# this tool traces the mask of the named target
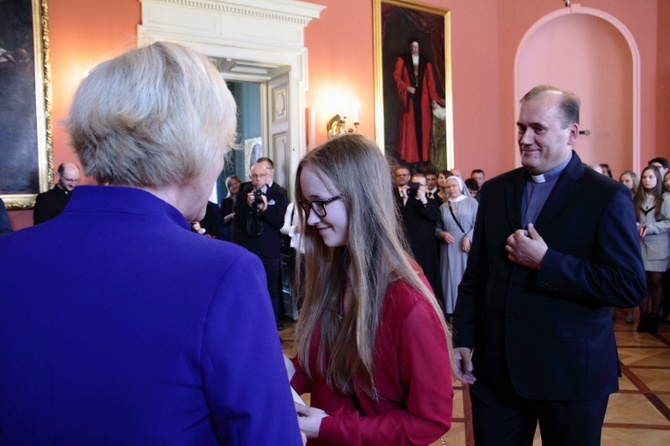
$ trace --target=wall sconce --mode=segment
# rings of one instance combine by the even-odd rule
[[[332,139],[347,133],[357,133],[360,122],[354,122],[354,128],[346,129],[346,116],[340,116],[340,114],[337,114],[328,121],[327,128],[328,139]]]
[[[348,133],[358,133],[358,128],[360,123],[359,118],[359,112],[360,106],[357,102],[353,104],[354,112],[354,127],[346,128],[346,121],[347,117],[345,113],[337,114],[330,119],[327,124],[327,130],[328,140]]]

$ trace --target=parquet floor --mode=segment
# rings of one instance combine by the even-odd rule
[[[611,396],[603,428],[602,445],[631,446],[670,446],[670,325],[660,325],[658,334],[636,333],[636,324],[625,324],[624,313],[619,310],[615,325],[615,329],[622,372],[619,392]],[[452,428],[446,435],[447,444],[451,446],[470,446],[474,444],[471,428],[470,403],[467,391],[460,382],[454,381],[455,392],[454,411]],[[295,356],[294,333],[294,324],[290,321],[285,322],[286,329],[280,332],[284,352],[291,356]],[[534,445],[541,445],[538,431]],[[440,446],[439,441],[430,446]]]

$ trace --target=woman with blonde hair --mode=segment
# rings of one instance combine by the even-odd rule
[[[223,234],[222,238],[227,241],[231,241],[231,232],[233,221],[235,214],[234,209],[235,201],[241,185],[242,181],[237,175],[230,175],[225,180],[225,184],[228,191],[227,195],[220,204],[222,218]]]
[[[631,194],[634,196],[637,191],[639,187],[639,181],[638,177],[636,173],[630,170],[624,170],[621,174],[618,181],[625,185],[631,190]]]
[[[298,393],[311,392],[311,407],[297,406],[300,427],[309,439],[308,445],[427,445],[437,440],[450,428],[453,402],[449,349],[449,332],[438,304],[425,278],[403,244],[386,160],[374,142],[363,136],[354,134],[334,138],[306,155],[299,164],[295,184],[296,202],[300,204],[306,271],[304,304],[297,328],[298,356],[286,363],[291,383]]]
[[[242,248],[190,232],[189,222],[200,221],[236,130],[236,104],[219,72],[205,56],[177,43],[158,42],[130,51],[96,66],[82,81],[73,99],[67,124],[71,142],[86,175],[94,178],[99,184],[77,186],[64,212],[47,222],[0,238],[0,259],[0,281],[3,293],[0,302],[0,417],[2,444],[57,445],[302,445],[260,259]]]

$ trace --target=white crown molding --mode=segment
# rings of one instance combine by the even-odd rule
[[[185,7],[219,13],[251,17],[258,19],[290,23],[305,26],[313,19],[318,18],[324,6],[293,0],[138,0],[142,3],[162,4]]]

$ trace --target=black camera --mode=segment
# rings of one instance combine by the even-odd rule
[[[419,189],[422,185],[420,183],[416,182],[409,182],[408,185],[409,189],[407,191],[407,195],[409,196],[416,197]]]
[[[263,204],[263,200],[262,195],[263,197],[263,192],[260,190],[256,190],[255,188],[254,193],[254,204],[258,205]]]

